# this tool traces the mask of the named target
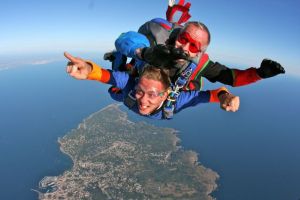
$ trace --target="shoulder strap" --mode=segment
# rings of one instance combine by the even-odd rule
[[[128,94],[124,100],[124,104],[129,108],[132,108],[136,103],[136,99],[134,93],[136,92],[133,90],[131,90]]]
[[[209,61],[209,57],[208,54],[205,53],[201,58],[198,64],[197,65],[195,70],[192,75],[190,79],[192,80],[196,78],[195,77],[199,75],[200,73],[206,66]]]
[[[133,90],[129,90],[131,91],[129,92],[124,100],[124,104],[129,108],[131,108],[135,105],[137,101],[135,97],[135,88],[131,89]],[[137,76],[135,79],[135,84],[134,84],[135,86],[138,82],[139,78]]]
[[[193,72],[189,80],[189,83],[185,86],[184,90],[201,90],[203,83],[202,77],[201,76],[201,72],[205,69],[209,62],[209,58],[207,54],[204,54],[201,58],[199,62],[196,67],[196,68]]]

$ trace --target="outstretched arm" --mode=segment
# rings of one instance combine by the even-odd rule
[[[245,85],[253,83],[259,80],[267,78],[272,77],[285,72],[284,68],[278,63],[274,61],[268,59],[264,59],[261,64],[259,68],[249,68],[245,70],[233,69],[227,67],[217,62],[215,63],[211,61],[210,61],[202,72],[202,75],[212,82],[216,82],[216,81],[229,85],[236,87]]]
[[[102,68],[94,63],[93,62],[84,60],[78,57],[74,57],[70,54],[64,51],[64,55],[69,61],[66,68],[66,72],[71,76],[76,79],[83,80],[96,80],[101,82],[106,83],[110,80],[110,72],[107,70]]]
[[[220,103],[220,107],[226,111],[232,112],[236,112],[239,108],[240,102],[239,97],[232,94],[224,87],[222,87],[215,90],[201,91],[182,91],[177,99],[175,107],[175,112],[179,112],[184,109],[189,107],[196,106],[201,103]]]
[[[66,52],[64,54],[67,59],[69,60],[66,70],[68,74],[74,78],[81,80],[95,80],[104,83],[110,84],[120,88],[124,87],[127,83],[129,76],[128,74],[121,72],[104,69],[95,63],[90,61],[87,61],[83,59],[76,57],[74,57],[70,54]]]

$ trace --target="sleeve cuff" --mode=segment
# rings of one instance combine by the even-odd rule
[[[226,89],[228,88],[222,87],[214,90],[210,90],[210,98],[209,102],[213,103],[217,103],[221,102],[219,100],[219,94],[223,93],[222,92],[228,93],[230,92]]]
[[[253,83],[262,79],[257,73],[257,72],[256,68],[251,68],[244,70],[232,69],[233,78],[234,82],[233,85],[235,87],[247,85]]]
[[[92,66],[92,70],[88,75],[87,79],[90,80],[96,80],[101,82],[106,83],[110,80],[110,72],[107,70],[102,68],[95,63],[91,61],[85,61]]]

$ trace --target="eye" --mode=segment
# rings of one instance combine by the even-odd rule
[[[197,46],[195,44],[191,43],[190,42],[190,47],[189,47],[191,52],[195,53],[199,52],[199,50]]]
[[[141,89],[137,88],[136,90],[136,94],[139,95],[143,95],[143,91]]]
[[[156,93],[150,92],[148,94],[149,98],[156,98],[158,95]]]
[[[186,36],[180,35],[182,36],[179,36],[178,40],[181,44],[185,44],[188,43],[188,38],[184,37]]]

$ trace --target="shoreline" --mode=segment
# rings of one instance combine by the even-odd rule
[[[65,183],[63,183],[67,180],[66,177],[71,175],[73,171],[77,171],[83,168],[83,169],[89,166],[89,162],[85,161],[84,160],[81,164],[80,159],[76,160],[74,156],[69,152],[65,148],[65,142],[61,142],[67,137],[74,131],[81,131],[86,129],[86,123],[96,115],[102,112],[108,111],[111,109],[119,109],[120,105],[116,104],[111,104],[90,115],[86,118],[82,120],[82,122],[78,124],[77,128],[69,130],[63,137],[59,137],[57,141],[61,152],[69,157],[72,161],[72,167],[68,169],[65,169],[63,173],[56,176],[46,176],[39,182],[39,189],[44,189],[47,187],[53,188],[52,189],[50,193],[46,192],[44,193],[40,191],[38,192],[39,196],[39,199],[52,199],[45,196],[52,196],[53,193],[58,193],[59,194],[66,195],[66,193],[62,192],[61,189]],[[172,128],[158,127],[165,131],[169,134],[168,136],[171,142],[172,148],[173,150],[168,153],[167,160],[169,160],[171,155],[178,155],[186,160],[186,162],[191,164],[195,169],[200,170],[204,170],[207,174],[203,177],[215,177],[210,180],[213,180],[213,184],[206,185],[206,195],[212,198],[212,193],[218,188],[217,181],[220,177],[218,173],[209,168],[205,167],[198,162],[199,157],[196,151],[189,150],[185,150],[183,146],[181,146],[181,140],[178,136],[179,131]],[[126,120],[129,124],[131,123],[135,124],[135,122],[129,121],[127,113],[122,112],[127,119]],[[154,128],[158,128],[151,124],[147,123],[143,121],[138,123],[143,123]],[[165,188],[165,190],[173,190],[171,186],[171,188]],[[124,121],[123,117],[119,118]],[[45,186],[41,188],[40,186]],[[199,181],[201,182],[201,178]]]

